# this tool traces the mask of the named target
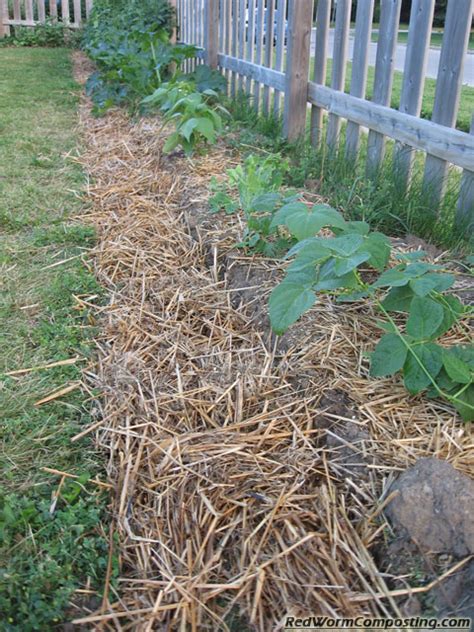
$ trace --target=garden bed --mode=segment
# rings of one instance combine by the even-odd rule
[[[421,456],[438,456],[468,473],[472,465],[469,434],[449,405],[422,397],[410,397],[397,379],[369,380],[365,355],[379,339],[375,330],[376,311],[368,304],[337,305],[324,297],[290,332],[278,338],[271,332],[267,316],[267,296],[281,273],[278,262],[249,256],[234,248],[243,230],[239,218],[208,214],[208,183],[239,159],[223,143],[191,161],[178,152],[164,157],[162,148],[167,136],[158,117],[133,120],[122,110],[111,110],[103,119],[94,118],[84,97],[80,113],[87,147],[81,161],[90,176],[88,221],[97,229],[99,242],[93,254],[97,278],[108,290],[110,303],[99,312],[103,331],[97,342],[99,358],[96,370],[88,375],[92,385],[100,389],[101,418],[88,429],[109,454],[109,478],[114,487],[114,529],[118,539],[122,571],[117,586],[108,587],[102,610],[80,620],[84,625],[106,623],[112,629],[206,629],[280,629],[286,615],[403,615],[413,577],[401,588],[388,567],[382,574],[376,566],[392,537],[383,516],[391,481]],[[461,344],[467,340],[459,327],[451,334]],[[78,73],[85,62],[78,54]]]

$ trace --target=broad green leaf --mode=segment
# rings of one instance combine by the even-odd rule
[[[403,370],[405,387],[412,394],[418,393],[429,386],[431,384],[430,375],[434,380],[440,371],[443,363],[442,354],[442,348],[433,343],[428,343],[411,348],[416,355],[416,357],[410,352],[407,357]],[[426,368],[427,374],[423,369],[420,363]]]
[[[337,254],[344,256],[349,256],[356,252],[363,243],[364,239],[362,235],[354,233],[349,234],[345,234],[338,237],[327,239],[327,247]]]
[[[436,278],[437,282],[435,289],[438,292],[443,292],[450,288],[454,283],[455,279],[454,275],[446,273],[430,273],[425,276],[429,278]]]
[[[285,221],[285,224],[292,235],[294,235],[299,241],[315,236],[324,226],[326,222],[317,215],[312,213],[305,209],[304,211],[295,212],[288,216]]]
[[[299,252],[296,258],[290,265],[288,269],[296,271],[305,269],[309,267],[315,267],[319,263],[331,256],[330,252],[321,247],[315,245],[311,249],[309,246]]]
[[[327,226],[345,229],[346,223],[344,219],[340,213],[336,210],[328,205],[322,204],[317,204],[312,207],[312,213],[316,215],[321,218],[324,222],[323,226]]]
[[[361,235],[368,235],[370,231],[370,225],[363,221],[351,221],[346,223],[346,224],[343,228],[346,233],[357,233]]]
[[[415,297],[411,304],[409,317],[407,323],[406,330],[408,334],[418,340],[422,340],[429,339],[436,331],[442,322],[444,314],[443,308],[436,302],[429,298]]]
[[[312,307],[316,301],[316,297],[315,293],[302,285],[286,282],[281,282],[273,291],[270,297],[269,304],[269,310],[271,325],[276,334],[280,335],[285,332],[287,328],[298,320],[300,316]]]
[[[336,262],[334,258],[332,258],[321,265],[319,269],[319,274],[318,281],[314,288],[317,291],[327,291],[342,288],[352,289],[355,288],[359,289],[359,284],[355,275],[351,272],[339,277],[335,273],[335,266]]]
[[[429,273],[415,278],[410,281],[410,285],[415,293],[420,296],[425,296],[434,290],[442,292],[449,288],[454,282],[454,275],[437,273]]]
[[[336,258],[334,270],[336,276],[340,277],[355,269],[362,263],[370,259],[370,254],[367,252],[357,252],[352,255],[348,257],[344,258]]]
[[[207,118],[201,117],[197,119],[196,130],[200,132],[209,142],[214,143],[215,141],[215,128],[211,120]]]
[[[398,259],[404,261],[415,261],[420,259],[426,256],[427,255],[426,251],[420,250],[416,251],[414,251],[406,253],[396,253],[395,256]]]
[[[401,337],[393,333],[389,333],[382,336],[374,351],[371,355],[371,361],[370,374],[374,377],[383,377],[391,375],[402,369],[406,361],[407,355],[407,348]]]
[[[461,384],[467,384],[471,382],[473,376],[472,376],[470,367],[457,356],[456,353],[446,348],[443,353],[443,365],[449,377],[454,381]]]
[[[458,398],[460,402],[455,403],[455,407],[460,414],[463,420],[467,422],[474,421],[474,385],[470,385]]]
[[[382,272],[389,260],[391,249],[390,243],[387,237],[381,233],[377,232],[373,232],[368,235],[364,243],[363,249],[370,253],[370,258],[367,262],[375,269]]]
[[[294,201],[284,205],[276,212],[274,216],[270,225],[270,228],[274,228],[280,225],[285,225],[288,217],[295,213],[303,212],[307,212],[307,206],[303,203],[298,201]]]
[[[289,267],[284,282],[292,283],[300,285],[308,288],[312,288],[317,281],[317,271],[316,266],[308,266],[304,268],[296,269]]]
[[[388,311],[408,312],[414,295],[412,288],[408,285],[405,285],[401,287],[393,287],[382,302],[382,306]]]
[[[418,262],[407,265],[404,271],[407,276],[411,278],[415,278],[420,276],[431,270],[439,270],[439,266],[434,264],[430,264],[425,262]]]
[[[198,119],[194,118],[189,118],[180,128],[180,133],[189,141],[192,134],[195,128],[197,127],[198,123]]]
[[[440,303],[447,306],[456,318],[456,319],[466,311],[466,307],[457,297],[452,294],[447,294],[449,295],[444,295],[438,299]]]
[[[424,275],[410,280],[409,284],[414,293],[419,296],[423,297],[427,295],[436,288],[437,282],[433,277],[434,275]]]
[[[454,354],[466,364],[469,366],[472,371],[474,371],[474,345],[467,345],[463,346],[456,346],[451,348],[450,351]]]
[[[276,206],[281,199],[281,195],[276,192],[269,192],[257,195],[251,202],[251,209],[256,212],[273,212]]]
[[[166,141],[163,147],[163,152],[165,153],[169,153],[175,149],[178,145],[180,141],[179,142],[179,137],[177,133],[175,131]]]
[[[397,269],[392,268],[383,273],[373,284],[373,287],[399,287],[407,285],[410,281],[410,277],[406,275],[404,271]]]
[[[312,250],[314,248],[316,252],[320,249],[322,249],[330,255],[330,251],[326,248],[326,244],[327,240],[323,238],[319,237],[313,237],[299,242],[292,247],[289,251],[285,257],[285,259],[289,258],[296,254],[306,252],[309,254]]]

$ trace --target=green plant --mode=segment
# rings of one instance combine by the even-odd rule
[[[210,208],[212,213],[222,210],[229,214],[241,209],[246,219],[246,229],[242,239],[238,246],[246,247],[269,256],[275,256],[287,250],[295,242],[286,231],[281,231],[279,227],[273,220],[281,205],[296,201],[297,197],[294,193],[281,191],[284,176],[289,164],[277,154],[269,155],[263,158],[252,154],[247,157],[243,164],[227,171],[228,178],[226,183],[218,183],[215,177],[211,182],[211,190],[213,194],[210,199]]]
[[[92,75],[87,84],[87,90],[94,102],[96,112],[101,113],[113,104],[137,100],[150,93],[160,85],[161,81],[170,77],[173,62],[179,64],[185,58],[194,57],[196,48],[187,46],[171,46],[169,39],[174,21],[174,11],[167,1],[159,0],[155,2],[134,0],[128,3],[109,0],[99,0],[95,5],[86,27],[83,40],[84,49],[97,65],[98,71]]]
[[[335,294],[340,302],[370,298],[387,319],[379,325],[385,333],[371,356],[371,374],[375,377],[383,377],[402,371],[406,389],[413,394],[426,390],[429,396],[441,396],[451,402],[465,420],[474,420],[474,346],[456,347],[443,347],[435,342],[470,311],[455,296],[446,292],[454,284],[454,276],[437,265],[417,260],[425,253],[419,252],[398,256],[401,262],[387,269],[392,247],[387,237],[380,232],[371,232],[369,225],[364,222],[347,222],[335,209],[322,205],[308,207],[299,201],[282,207],[273,217],[273,224],[283,224],[299,242],[289,252],[287,257],[295,257],[288,267],[286,277],[272,292],[269,303],[270,319],[276,333],[281,334],[317,301],[318,293]],[[324,227],[332,229],[333,237],[314,236]],[[401,324],[393,314],[400,312],[408,315]]]
[[[158,106],[164,114],[164,124],[174,122],[175,130],[167,140],[163,149],[165,153],[169,153],[181,144],[186,154],[191,154],[201,142],[206,142],[212,144],[216,142],[218,133],[222,130],[223,125],[222,116],[228,113],[218,102],[219,94],[213,90],[207,88],[202,92],[197,92],[194,82],[181,80],[175,80],[164,84],[141,102],[147,106]]]
[[[82,587],[77,578],[89,579],[91,588],[100,592],[107,565],[108,555],[107,541],[98,531],[97,527],[104,518],[104,502],[95,491],[87,488],[88,475],[83,475],[78,480],[64,484],[53,509],[52,500],[37,494],[8,494],[0,496],[0,539],[3,544],[2,568],[0,572],[0,609],[5,632],[25,632],[50,629],[63,621],[64,611],[68,609],[77,589]],[[118,574],[117,560],[113,560],[113,579]]]

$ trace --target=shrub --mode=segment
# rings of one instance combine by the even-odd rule
[[[115,103],[137,99],[150,94],[167,76],[167,69],[173,60],[170,51],[169,37],[174,23],[174,11],[166,0],[133,0],[129,3],[122,0],[97,0],[87,24],[83,40],[83,48],[97,65],[98,70],[90,79],[87,86],[88,93],[93,97],[97,112],[103,111]],[[194,55],[194,49],[185,51],[187,55]]]

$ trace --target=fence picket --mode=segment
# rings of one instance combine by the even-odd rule
[[[474,233],[474,166],[472,170],[464,170],[462,178],[456,216],[456,226],[466,234],[466,236],[471,237]],[[474,113],[472,116],[470,131],[470,135],[474,136]]]
[[[80,27],[82,23],[82,13],[81,0],[74,0],[73,4],[74,20],[74,24],[78,27]]]
[[[357,5],[356,22],[354,44],[354,51],[350,92],[351,95],[361,98],[365,98],[367,79],[369,44],[371,40],[371,31],[374,7],[374,0],[366,0],[366,2],[359,2]],[[354,159],[358,155],[360,140],[360,126],[356,123],[348,120],[346,134],[346,158]]]
[[[265,37],[265,46],[264,65],[269,68],[272,67],[273,59],[274,20],[275,0],[267,0],[266,18]],[[268,116],[270,109],[270,100],[271,92],[270,87],[266,85],[263,91],[263,113]]]
[[[38,21],[41,23],[44,23],[46,19],[45,0],[37,0]]]
[[[13,5],[13,16],[14,20],[20,20],[21,18],[21,13],[20,0],[14,0]]]
[[[232,8],[231,49],[231,54],[233,57],[237,57],[238,35],[238,14],[239,0],[232,0]],[[237,73],[233,73],[231,79],[231,96],[235,97],[237,90],[237,85],[238,77]]]
[[[402,88],[399,110],[418,117],[421,111],[425,74],[428,57],[435,4],[435,0],[413,0],[410,17],[408,40]],[[397,143],[394,148],[394,166],[400,185],[406,188],[410,180],[415,152],[411,147]]]
[[[246,60],[253,63],[254,59],[255,41],[252,35],[255,30],[255,0],[249,0],[248,15],[247,41]],[[252,91],[252,79],[248,75],[246,83],[246,90],[249,95]]]
[[[88,18],[92,9],[92,0],[85,0],[86,16],[86,18]]]
[[[255,34],[256,43],[254,60],[257,65],[262,65],[263,38],[264,20],[264,14],[265,0],[258,0],[257,7]],[[254,106],[257,111],[259,111],[260,105],[260,84],[257,82],[254,83]],[[249,33],[250,38],[253,34]]]
[[[61,14],[62,22],[67,26],[70,22],[69,4],[69,0],[61,0]]]
[[[390,104],[392,90],[395,54],[398,37],[401,5],[401,0],[381,0],[381,13],[375,70],[374,87],[372,102],[386,106]],[[371,130],[368,137],[367,160],[367,173],[371,176],[376,173],[384,158],[385,144],[385,137],[379,133]]]
[[[283,70],[283,63],[285,46],[286,32],[285,23],[286,25],[286,0],[277,0],[277,13],[278,11],[277,20],[276,49],[275,64],[275,70],[279,71]],[[281,104],[281,91],[274,91],[274,115],[279,117]]]
[[[351,7],[352,3],[351,0],[338,0],[337,4],[334,43],[332,72],[331,89],[338,91],[344,91],[345,83],[347,55],[349,35]],[[339,139],[341,124],[341,118],[331,112],[328,119],[326,143],[331,150],[335,150],[337,146]]]
[[[239,13],[240,14],[239,25],[238,32],[239,30],[238,41],[238,55],[240,59],[244,59],[245,55],[245,41],[246,19],[246,10],[247,0],[240,0]],[[238,91],[241,92],[243,91],[244,81],[244,76],[239,74],[238,87]]]
[[[460,96],[463,65],[465,60],[473,10],[473,0],[450,0],[447,7],[444,36],[441,51],[432,118],[433,122],[450,127],[455,125]],[[448,167],[447,161],[427,155],[423,185],[425,190],[429,195],[434,207],[438,207],[444,192]]]
[[[308,83],[312,25],[313,0],[289,0],[289,29],[288,53],[285,88],[284,134],[288,140],[293,141],[303,136],[305,132],[306,124],[308,93]]]
[[[332,0],[319,0],[317,8],[316,23],[316,35],[314,65],[313,81],[318,84],[325,85],[326,79],[327,65],[328,43]],[[311,142],[313,146],[318,147],[321,140],[323,124],[323,111],[320,107],[313,105],[311,109]]]
[[[34,23],[33,2],[32,0],[25,0],[25,16],[26,20],[29,24],[33,24]]]
[[[232,9],[231,0],[224,0],[225,6],[225,34],[226,40],[225,53],[230,56],[231,53],[231,39]],[[230,85],[232,76],[232,72],[228,71],[226,75],[228,83],[228,88],[229,94],[231,89]]]
[[[206,5],[206,15],[205,19],[206,25],[205,37],[206,55],[206,63],[212,68],[217,68],[218,60],[218,44],[219,22],[219,0],[207,0]]]

